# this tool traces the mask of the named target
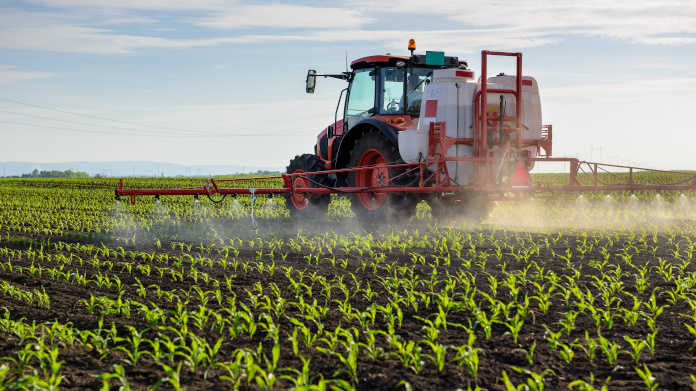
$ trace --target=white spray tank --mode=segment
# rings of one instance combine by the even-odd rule
[[[404,161],[408,163],[422,162],[428,154],[429,130],[431,122],[445,122],[446,136],[454,138],[475,138],[474,96],[480,91],[480,81],[474,83],[474,71],[451,68],[435,70],[433,74],[433,82],[426,86],[422,100],[418,129],[411,129],[399,132],[399,150]],[[522,108],[523,112],[522,125],[522,140],[541,140],[542,121],[540,100],[536,80],[531,77],[522,77]],[[516,100],[513,94],[489,93],[486,104],[487,112],[500,112],[500,95],[505,98],[505,116],[516,117]],[[467,185],[474,168],[474,162],[448,162],[447,167],[450,175],[458,185]],[[487,89],[513,90],[516,88],[516,76],[502,75],[488,78]],[[474,145],[455,144],[443,155],[449,157],[474,157]],[[523,149],[530,150],[530,157],[536,157],[538,146],[528,146]],[[531,161],[527,169],[531,170],[535,165]],[[436,152],[440,154],[439,145]],[[434,170],[434,164],[429,169]]]
[[[524,140],[540,140],[542,137],[542,122],[540,97],[537,83],[534,77],[522,76],[522,133],[521,138]],[[515,90],[517,80],[515,75],[501,75],[488,78],[488,88],[501,88]],[[504,94],[506,101],[506,116],[515,116],[516,112],[515,97],[509,94]],[[530,152],[530,157],[536,157],[538,152],[538,145],[529,146],[522,148]],[[499,106],[499,94],[489,94],[489,104],[492,104],[491,97],[496,98]],[[534,166],[534,162],[529,162],[527,167],[530,171]],[[494,85],[499,87],[490,87]],[[499,107],[495,111],[499,111]]]
[[[474,122],[473,99],[476,87],[473,71],[454,68],[433,70],[433,81],[425,87],[422,100],[418,129],[405,130],[399,133],[399,150],[405,162],[415,162],[423,160],[428,154],[428,137],[431,122],[445,122],[445,136],[455,138],[474,138]],[[450,162],[446,164],[450,176],[458,185],[468,185],[469,175],[473,173],[473,162]],[[443,155],[450,157],[474,157],[474,147],[471,145],[455,144]],[[434,166],[427,167],[433,171]],[[438,145],[436,152],[440,153]]]

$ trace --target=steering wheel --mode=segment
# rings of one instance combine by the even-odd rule
[[[401,109],[399,103],[394,100],[393,100],[386,106],[387,111],[392,112],[399,112]]]
[[[365,111],[358,114],[357,113],[358,121],[361,121],[370,117],[370,113],[367,112],[369,111]]]

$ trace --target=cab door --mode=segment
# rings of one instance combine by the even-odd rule
[[[376,71],[374,67],[356,70],[348,90],[347,102],[344,113],[344,133],[360,121],[375,115],[376,97]]]

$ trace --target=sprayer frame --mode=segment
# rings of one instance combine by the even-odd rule
[[[534,162],[543,162],[570,163],[569,184],[561,186],[551,186],[532,181],[529,186],[513,187],[506,183],[468,186],[454,186],[447,173],[447,162],[471,161],[483,164],[500,162],[502,158],[453,158],[439,157],[424,162],[409,164],[390,164],[385,167],[405,169],[405,174],[417,171],[419,176],[418,186],[398,186],[391,183],[395,178],[385,182],[383,186],[367,188],[351,187],[330,187],[319,184],[315,187],[296,189],[292,187],[292,178],[299,176],[311,180],[312,173],[282,174],[278,176],[230,179],[207,179],[202,187],[194,188],[146,189],[127,189],[123,187],[123,179],[119,180],[119,185],[115,192],[117,200],[124,196],[130,197],[131,204],[135,204],[136,196],[154,196],[158,198],[167,195],[188,195],[196,197],[203,195],[283,195],[288,197],[297,193],[301,194],[396,193],[452,193],[452,197],[463,199],[518,200],[532,198],[555,198],[579,192],[604,191],[639,191],[643,190],[672,191],[696,190],[696,173],[657,170],[582,161],[572,158],[529,158]],[[639,171],[666,173],[689,176],[683,182],[691,181],[690,184],[667,185],[661,184],[639,184],[634,181],[634,172]],[[283,179],[284,188],[222,187],[226,183],[242,184],[267,179]],[[602,172],[613,175],[621,183],[608,185],[601,184],[597,176]],[[359,168],[321,171],[322,174],[345,173],[352,171],[371,170],[372,166]],[[608,169],[628,169],[628,178],[624,178]],[[581,178],[588,178],[592,184],[588,185],[581,184]],[[427,166],[436,164],[435,172],[430,172]],[[434,182],[432,186],[426,186],[426,182]]]

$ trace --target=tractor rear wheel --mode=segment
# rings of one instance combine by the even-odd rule
[[[398,176],[405,172],[404,168],[385,167],[389,164],[404,164],[396,147],[390,142],[379,131],[373,130],[366,133],[357,140],[349,161],[349,168],[362,167],[370,167],[369,169],[349,172],[347,182],[349,186],[361,188],[371,188],[408,185],[411,178],[407,175]],[[403,193],[371,193],[356,193],[351,195],[351,204],[356,215],[360,218],[370,220],[408,219],[414,214],[418,200],[415,195]]]
[[[315,188],[331,185],[330,180],[326,174],[317,174],[324,169],[323,162],[317,156],[309,154],[304,154],[295,156],[287,167],[287,174],[308,174],[306,175],[296,175],[291,178],[292,185],[295,191],[287,198],[286,205],[289,210],[292,217],[297,218],[312,218],[323,215],[327,212],[330,201],[330,194],[311,194],[300,192],[304,188]]]

